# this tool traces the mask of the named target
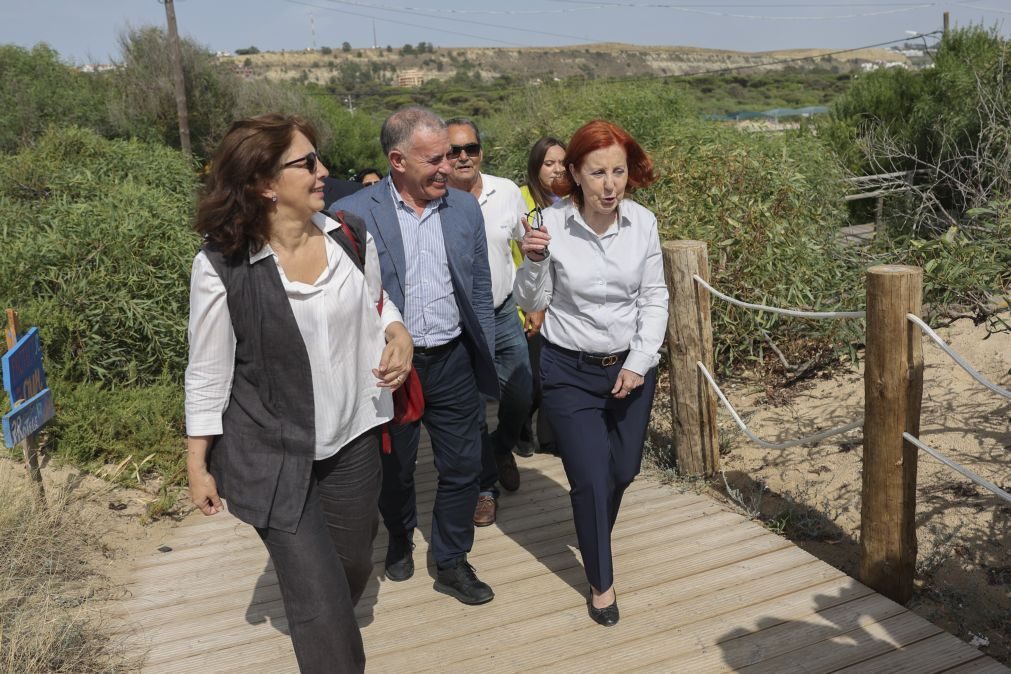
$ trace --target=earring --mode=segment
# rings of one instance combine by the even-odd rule
[[[271,201],[272,203],[276,203],[278,200],[278,198],[276,194],[275,194],[271,196]]]

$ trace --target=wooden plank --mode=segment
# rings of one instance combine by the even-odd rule
[[[898,674],[914,671],[918,674],[930,674],[949,671],[953,667],[975,663],[982,666],[984,659],[996,665],[995,661],[970,648],[962,641],[949,633],[941,633],[936,635],[882,655],[862,661],[839,671],[838,674],[861,674],[872,670],[876,674]]]
[[[745,625],[757,626],[762,622],[802,620],[822,609],[873,596],[872,591],[848,577],[838,576],[827,581],[816,575],[809,578],[805,575],[811,571],[819,573],[825,569],[793,569],[787,574],[761,578],[738,586],[740,596],[702,597],[686,602],[679,601],[655,609],[657,622],[663,623],[663,627],[636,639],[626,639],[618,650],[606,642],[591,647],[581,656],[597,668],[618,670],[634,668],[638,670],[661,669],[685,671],[703,671],[721,668],[722,652],[718,646],[727,636]]]
[[[702,496],[683,494],[641,478],[628,490],[612,541],[622,622],[612,630],[601,629],[586,616],[586,581],[576,544],[564,472],[556,458],[541,456],[520,460],[525,482],[519,493],[503,493],[498,525],[477,530],[471,560],[497,593],[493,603],[470,607],[432,590],[433,571],[425,563],[435,471],[419,464],[419,518],[415,577],[401,584],[382,579],[386,537],[382,530],[375,542],[373,578],[356,612],[365,640],[369,671],[726,671],[827,671],[846,667],[853,671],[1007,671],[992,660],[772,533]],[[229,515],[183,523],[166,541],[172,553],[152,553],[140,563],[129,589],[135,597],[120,603],[122,640],[137,653],[147,653],[144,672],[297,672],[277,583],[256,532]]]
[[[243,606],[251,605],[248,593],[230,601],[217,598],[186,603],[182,610],[166,610],[136,614],[134,619],[157,639],[158,644],[163,647],[176,640],[186,640],[218,630],[229,630],[242,613]],[[574,553],[567,549],[555,554],[545,554],[539,558],[542,563],[534,566],[519,564],[507,559],[501,562],[500,567],[481,574],[499,591],[498,604],[507,583],[525,580],[534,582],[543,575],[544,566],[553,571],[574,569],[583,572]],[[383,593],[382,609],[387,612],[408,605],[420,605],[434,602],[445,603],[447,598],[432,591],[429,580],[419,573],[410,581],[394,584],[393,592]],[[725,544],[738,544],[743,536],[754,535],[754,527],[742,527],[736,532],[723,532]],[[274,590],[270,594],[272,607],[260,606],[258,610],[278,611],[281,607],[279,593]],[[667,533],[661,530],[633,547],[654,546],[656,541]],[[694,547],[688,546],[680,553],[688,556],[694,552]],[[653,557],[643,556],[643,563],[651,561]],[[368,610],[359,605],[360,616]],[[368,605],[367,597],[363,597],[363,604]],[[521,551],[519,555],[530,555]],[[675,549],[673,556],[678,557]]]
[[[737,586],[741,596],[726,593],[716,596],[704,593],[693,597],[684,592],[694,584],[694,579],[681,578],[631,591],[621,590],[619,600],[623,613],[622,621],[615,629],[604,632],[588,618],[584,605],[563,612],[558,611],[511,624],[507,634],[499,627],[441,642],[440,648],[430,651],[419,649],[403,654],[404,659],[411,658],[409,670],[422,671],[448,667],[446,652],[454,659],[467,656],[463,662],[478,666],[476,660],[491,643],[501,652],[518,650],[540,654],[521,663],[525,667],[550,671],[570,671],[584,667],[600,671],[626,671],[639,669],[668,652],[691,653],[705,643],[705,627],[715,635],[729,631],[748,615],[761,610],[773,610],[768,604],[784,592],[785,579],[793,587],[813,587],[832,593],[839,592],[849,598],[863,596],[870,592],[847,577],[838,576],[828,581],[819,574],[825,570],[814,565],[792,569],[781,574],[755,579]],[[796,593],[789,596],[793,604],[806,604],[805,614],[815,610],[807,592],[800,599]],[[493,653],[497,668],[508,669],[501,661],[503,656]],[[451,667],[454,671],[464,669],[458,662]],[[678,667],[679,671],[701,671]]]
[[[200,588],[188,583],[182,588],[177,583],[165,588],[157,596],[150,593],[124,602],[123,609],[130,613],[131,623],[141,626],[148,624],[162,624],[178,615],[190,619],[195,616],[232,609],[237,610],[249,603],[248,590],[255,583],[258,594],[278,584],[269,566],[262,572],[208,577]],[[641,517],[623,525],[616,531],[615,542],[618,550],[624,550],[624,541],[636,535],[669,526],[680,537],[699,535],[713,524],[728,524],[741,522],[740,516],[712,507],[702,512],[694,508],[690,511],[674,510],[660,514]],[[515,542],[507,549],[500,549],[470,557],[482,573],[505,566],[510,566],[549,555],[558,549],[558,529],[542,528],[534,539],[524,540],[522,548]],[[374,568],[374,580],[365,591],[363,599],[376,595],[384,583],[382,555]],[[390,592],[407,588],[411,583],[391,584]],[[272,590],[266,595],[274,599],[277,592]],[[703,514],[708,514],[717,518],[709,521]],[[209,606],[211,610],[203,610],[201,606]],[[683,527],[673,528],[683,522]]]
[[[872,617],[859,617],[856,627],[844,626],[834,626],[827,629],[823,625],[809,624],[797,625],[793,635],[802,634],[808,637],[812,632],[821,639],[805,647],[792,650],[776,657],[757,661],[749,659],[754,665],[744,661],[730,664],[734,669],[751,674],[767,673],[776,674],[786,671],[825,672],[837,670],[939,633],[940,628],[907,611],[902,611],[897,615],[877,621]]]
[[[737,587],[764,577],[784,577],[794,582],[800,577],[810,579],[812,574],[821,574],[819,580],[828,580],[828,573],[836,576],[814,561],[798,565],[799,558],[788,548],[760,555],[764,561],[756,566],[746,559],[714,569],[678,576],[677,572],[662,573],[667,569],[655,568],[648,573],[633,574],[627,579],[621,576],[617,591],[623,614],[622,620],[616,628],[602,633],[601,628],[588,618],[584,597],[573,598],[568,606],[557,606],[549,620],[566,623],[564,634],[551,634],[552,628],[539,624],[537,632],[524,640],[522,649],[498,649],[495,654],[496,669],[507,671],[529,671],[537,668],[576,670],[592,665],[594,658],[582,654],[606,641],[609,647],[622,650],[629,658],[634,653],[625,646],[625,639],[636,640],[645,633],[665,631],[680,607],[698,601],[708,602],[721,593],[733,593]],[[483,668],[480,661],[484,656],[456,661],[459,650],[455,649],[444,658],[454,671],[476,670]],[[408,663],[412,654],[403,652],[400,664]],[[662,602],[673,609],[664,610],[652,602]],[[654,583],[653,575],[661,575]]]
[[[945,670],[945,674],[1007,674],[1010,670],[989,657],[982,656],[977,660],[971,661],[961,665]]]

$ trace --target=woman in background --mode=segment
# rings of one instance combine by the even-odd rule
[[[545,135],[536,141],[528,155],[526,182],[521,188],[528,213],[528,220],[532,222],[538,209],[546,209],[560,198],[552,192],[551,183],[565,173],[564,161],[565,145],[560,139]],[[530,457],[534,448],[533,418],[540,406],[541,397],[540,368],[540,354],[543,341],[539,333],[544,317],[544,311],[525,312],[519,310],[528,342],[528,349],[533,378],[533,391],[530,415],[521,432],[517,453]],[[543,415],[538,415],[536,427],[536,446],[539,453],[557,454],[550,426]],[[516,265],[520,265],[523,258],[518,246],[514,245],[513,252]]]
[[[223,497],[233,515],[254,527],[267,548],[279,582],[294,651],[302,672],[362,672],[366,660],[354,609],[372,572],[372,544],[378,528],[377,503],[381,478],[379,427],[394,413],[391,392],[402,383],[411,366],[414,345],[393,302],[387,301],[381,317],[377,310],[381,289],[378,258],[361,220],[347,214],[348,236],[341,224],[323,214],[323,179],[328,172],[316,153],[316,131],[303,118],[270,114],[233,123],[217,150],[193,226],[205,240],[192,268],[189,327],[190,350],[186,378],[187,463],[191,500],[207,516],[221,511]]]
[[[611,123],[597,119],[581,127],[571,138],[563,161],[567,172],[552,183],[555,193],[566,197],[542,212],[540,228],[528,228],[521,247],[526,257],[517,275],[513,291],[524,310],[546,310],[542,332],[545,342],[541,355],[542,412],[547,414],[568,480],[577,538],[589,585],[588,610],[593,621],[610,627],[620,620],[612,571],[611,536],[623,494],[639,472],[656,382],[656,368],[667,322],[667,297],[656,217],[629,198],[626,191],[650,185],[656,178],[651,160],[626,131]]]

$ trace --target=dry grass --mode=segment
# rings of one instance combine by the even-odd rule
[[[0,672],[22,674],[32,672],[73,672],[77,673],[126,671],[133,668],[117,652],[103,632],[100,615],[95,607],[109,589],[109,583],[93,572],[83,561],[97,544],[93,531],[64,493],[48,493],[47,504],[38,500],[24,482],[0,475]]]

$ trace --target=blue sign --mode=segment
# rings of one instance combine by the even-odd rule
[[[2,367],[4,388],[8,393],[12,408],[22,401],[32,398],[48,387],[42,363],[42,351],[37,328],[32,327],[2,358]]]
[[[49,420],[55,415],[54,406],[50,389],[46,388],[33,397],[16,407],[2,418],[2,428],[5,442],[8,447],[12,448],[25,439],[36,432]]]

